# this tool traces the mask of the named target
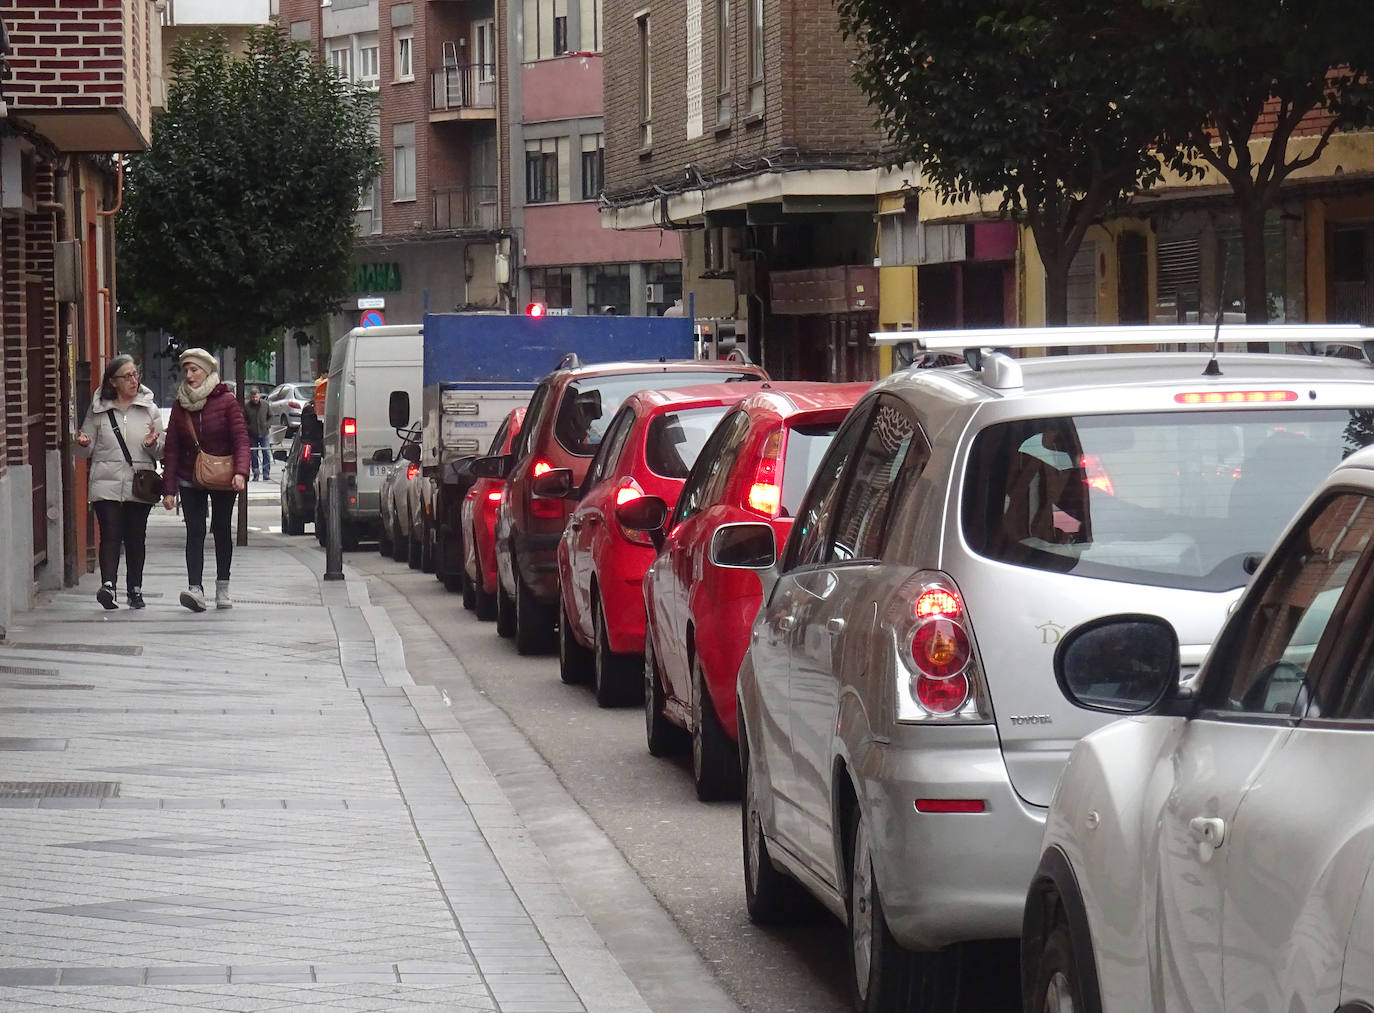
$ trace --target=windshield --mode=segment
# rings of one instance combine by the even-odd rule
[[[627,396],[643,390],[659,390],[735,381],[761,380],[756,374],[695,370],[678,372],[657,370],[650,372],[586,377],[569,382],[563,393],[554,426],[555,437],[564,449],[579,456],[592,457],[609,424]]]
[[[665,477],[685,480],[707,439],[730,406],[723,405],[684,410],[658,416],[651,420],[646,436],[645,459],[648,466],[653,472]]]
[[[1061,417],[1017,421],[990,426],[976,438],[965,479],[962,516],[964,537],[974,552],[1010,564],[1104,579],[1212,591],[1241,587],[1247,580],[1246,559],[1263,555],[1319,481],[1348,454],[1374,440],[1374,410],[1321,409],[1159,413],[1142,415]]]

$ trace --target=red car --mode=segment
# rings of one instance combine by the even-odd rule
[[[739,402],[719,425],[703,449],[660,535],[662,547],[643,582],[647,621],[644,703],[648,748],[653,755],[666,755],[684,747],[690,734],[695,785],[702,801],[730,797],[739,791],[735,696],[736,678],[764,592],[758,571],[714,565],[710,553],[713,536],[723,524],[769,520],[779,546],[784,543],[796,510],[823,453],[846,414],[869,387],[868,383],[775,383]]]
[[[497,581],[495,540],[495,526],[497,511],[504,493],[504,480],[496,478],[477,478],[465,497],[461,509],[462,543],[464,550],[464,578],[462,597],[464,607],[472,609],[481,620],[495,619]],[[508,454],[512,443],[518,436],[527,410],[523,407],[511,410],[496,434],[488,451],[489,456]]]
[[[660,505],[659,521],[674,502],[697,456],[722,416],[756,387],[732,383],[639,392],[626,397],[612,421],[590,466],[557,549],[560,593],[559,642],[560,675],[565,683],[581,682],[591,675],[597,700],[601,707],[636,702],[643,685],[642,667],[645,636],[642,579],[657,552],[652,534],[624,527],[620,517],[628,505],[647,497]],[[571,485],[571,471],[537,479],[536,489],[548,488],[554,492]]]

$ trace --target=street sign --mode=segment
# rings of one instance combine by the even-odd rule
[[[381,326],[385,324],[385,320],[383,315],[380,311],[373,309],[369,309],[362,314],[359,322],[359,326],[364,327]]]
[[[385,299],[382,297],[357,297],[357,308],[360,310],[367,310],[374,309],[379,310],[385,308]]]

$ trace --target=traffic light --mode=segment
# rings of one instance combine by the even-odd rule
[[[532,302],[525,307],[525,315],[532,317],[543,317],[546,313],[546,306],[541,302]]]

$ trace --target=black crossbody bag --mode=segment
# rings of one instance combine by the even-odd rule
[[[111,427],[127,462],[133,470],[132,497],[140,502],[155,503],[159,497],[161,484],[161,477],[155,469],[141,468],[134,467],[132,458],[115,416],[116,409],[111,408],[108,413]]]

